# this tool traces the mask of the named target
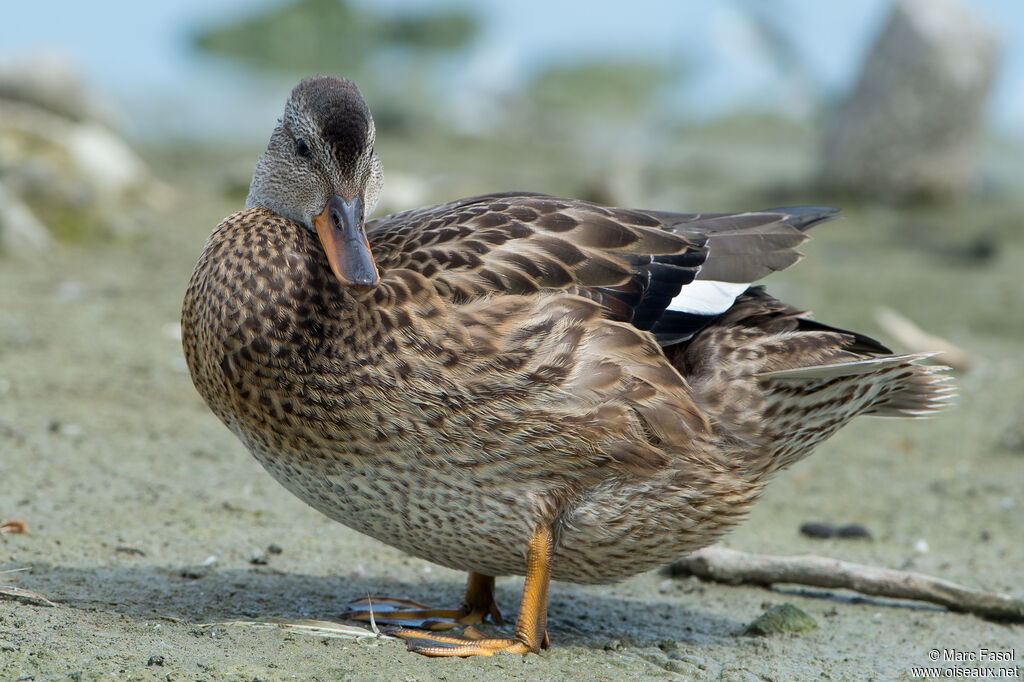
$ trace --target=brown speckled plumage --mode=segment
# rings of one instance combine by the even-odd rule
[[[402,550],[445,566],[490,576],[524,573],[528,541],[540,526],[553,529],[552,578],[585,583],[611,581],[653,568],[714,541],[740,520],[772,474],[809,453],[816,445],[857,414],[924,414],[941,408],[949,395],[941,376],[863,336],[826,327],[752,286],[725,311],[698,322],[665,308],[693,280],[751,281],[794,262],[806,229],[828,218],[830,209],[799,209],[707,216],[606,208],[579,201],[522,193],[489,195],[402,213],[366,223],[366,233],[381,283],[367,292],[344,287],[332,274],[322,246],[309,226],[262,208],[255,188],[248,209],[227,218],[213,233],[190,281],[182,314],[185,354],[197,388],[212,409],[286,488],[330,517]]]

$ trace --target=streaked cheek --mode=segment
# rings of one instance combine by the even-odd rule
[[[298,194],[296,198],[304,208],[303,213],[308,219],[308,224],[312,226],[312,217],[322,212],[328,201],[333,194],[326,179],[315,173],[308,170],[300,170],[291,185]]]

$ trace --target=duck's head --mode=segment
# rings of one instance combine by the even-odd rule
[[[382,166],[374,150],[375,130],[371,114],[357,87],[349,81],[339,78],[320,76],[304,79],[292,91],[283,114],[255,170],[245,208],[262,207],[301,224],[318,235],[335,276],[345,286],[365,290],[378,285],[379,275],[365,234],[364,216],[375,208],[382,184]]]

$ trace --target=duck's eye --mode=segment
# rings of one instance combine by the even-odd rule
[[[310,149],[307,143],[301,138],[296,138],[296,152],[301,156],[306,158],[310,157],[311,153]]]

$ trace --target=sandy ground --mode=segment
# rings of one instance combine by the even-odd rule
[[[43,259],[0,258],[0,519],[24,518],[32,533],[0,536],[0,572],[0,582],[45,594],[55,607],[0,598],[0,679],[317,680],[352,679],[624,679],[675,678],[708,680],[913,679],[912,665],[928,665],[932,649],[1015,651],[1012,666],[1024,665],[1024,629],[934,608],[789,587],[774,590],[706,584],[649,573],[612,586],[586,587],[557,583],[551,589],[550,649],[536,656],[434,661],[407,652],[397,640],[336,638],[234,624],[238,621],[337,620],[348,600],[376,592],[454,606],[461,594],[464,576],[407,556],[325,519],[280,488],[205,407],[191,385],[175,333],[184,286],[207,233],[235,204],[199,194],[130,243],[67,246]],[[1020,353],[1024,334],[1024,229],[975,215],[967,207],[964,222],[944,211],[894,234],[899,215],[862,212],[819,229],[803,264],[771,279],[771,291],[833,323],[877,334],[872,312],[883,303],[900,309],[929,330],[967,347],[979,359],[975,369],[958,377],[962,397],[958,409],[928,422],[861,419],[778,480],[727,546],[743,550],[784,554],[816,553],[854,561],[927,572],[975,587],[1024,595],[1024,362]],[[809,633],[763,638],[742,636],[743,627],[768,607],[789,601],[813,616],[819,627]],[[872,540],[812,540],[797,533],[804,521],[864,524]],[[978,225],[994,224],[996,255],[978,262],[963,260],[958,245]],[[522,580],[508,577],[497,584],[505,616],[514,616]]]

